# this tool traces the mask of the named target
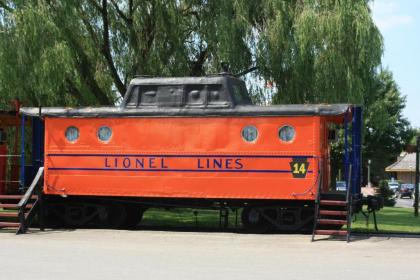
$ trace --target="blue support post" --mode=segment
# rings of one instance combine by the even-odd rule
[[[353,118],[352,125],[352,149],[351,153],[352,153],[351,159],[352,169],[352,176],[351,181],[352,189],[352,194],[361,194],[361,189],[362,163],[361,165],[362,159],[361,151],[362,145],[362,107],[354,107],[352,111]]]
[[[26,116],[22,115],[21,124],[21,165],[20,184],[20,189],[22,192],[25,188],[25,117]]]
[[[33,133],[32,148],[33,153],[32,160],[33,171],[35,172],[43,165],[44,143],[44,127],[42,119],[38,117],[33,117],[32,120],[32,129]]]
[[[344,119],[344,149],[343,168],[344,181],[346,182],[346,183],[350,181],[348,179],[349,175],[349,163],[350,165],[348,146],[348,123],[349,119],[348,112],[349,114],[348,110],[345,114]],[[350,186],[346,186],[347,188]]]

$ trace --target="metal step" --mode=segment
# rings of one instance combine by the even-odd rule
[[[18,217],[19,213],[17,212],[0,212],[0,217]]]
[[[347,231],[345,230],[315,230],[315,234],[318,235],[334,235],[345,236],[347,235]]]
[[[320,200],[320,205],[337,206],[347,206],[347,202],[345,201],[329,200]]]
[[[24,195],[0,195],[0,200],[20,200],[23,196]]]
[[[346,199],[346,192],[328,192],[326,193],[321,193],[320,195],[320,199],[323,200],[336,200],[345,201]]]
[[[343,211],[327,210],[319,210],[319,214],[321,215],[334,216],[347,216],[348,212],[347,211]]]
[[[347,224],[347,220],[343,220],[329,219],[318,219],[317,222],[318,224],[329,225],[343,225]]]
[[[19,208],[19,207],[17,203],[13,204],[1,204],[0,202],[0,208],[6,208],[15,209]],[[26,208],[32,208],[33,205],[32,204],[28,204],[27,203]]]
[[[0,228],[5,227],[19,228],[20,227],[20,223],[16,222],[0,222]]]

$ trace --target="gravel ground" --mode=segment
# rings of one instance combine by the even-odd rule
[[[152,231],[124,231],[89,229],[87,230],[34,232],[17,236],[12,233],[0,232],[0,271],[3,279],[58,279],[62,280],[71,279],[166,279],[323,279],[382,279],[418,279],[420,275],[420,266],[414,264],[420,262],[420,238],[356,237],[351,243],[335,240],[323,240],[311,243],[309,235],[259,235],[227,233]]]

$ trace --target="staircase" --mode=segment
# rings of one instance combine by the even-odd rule
[[[23,195],[0,195],[0,229],[11,228],[16,230],[16,234],[25,233],[31,224],[36,214],[41,203],[41,189],[38,184],[43,174],[44,167],[41,167],[35,177],[33,182]]]
[[[24,230],[20,221],[20,215],[24,215],[24,219],[26,220],[32,212],[36,211],[36,207],[37,203],[37,196],[32,196],[28,204],[22,209],[19,205],[19,203],[25,195],[0,195],[0,208],[4,209],[0,213],[0,228],[16,228],[18,233],[22,233],[26,230]]]
[[[347,194],[344,192],[329,192],[327,193],[321,193],[319,201],[316,206],[314,228],[312,236],[312,241],[315,241],[315,235],[346,236],[347,243],[350,241],[351,225],[351,199],[347,198]],[[345,225],[346,229],[340,229]]]

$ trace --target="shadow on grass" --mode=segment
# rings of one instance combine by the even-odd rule
[[[379,233],[384,234],[388,233],[395,234],[420,234],[420,217],[414,217],[413,209],[409,208],[385,207],[377,213],[377,219],[378,227],[379,231],[375,231],[373,217],[371,216],[367,225],[365,218],[360,214],[356,215],[357,220],[353,223],[352,227],[353,231],[361,233],[370,233],[374,234]]]

